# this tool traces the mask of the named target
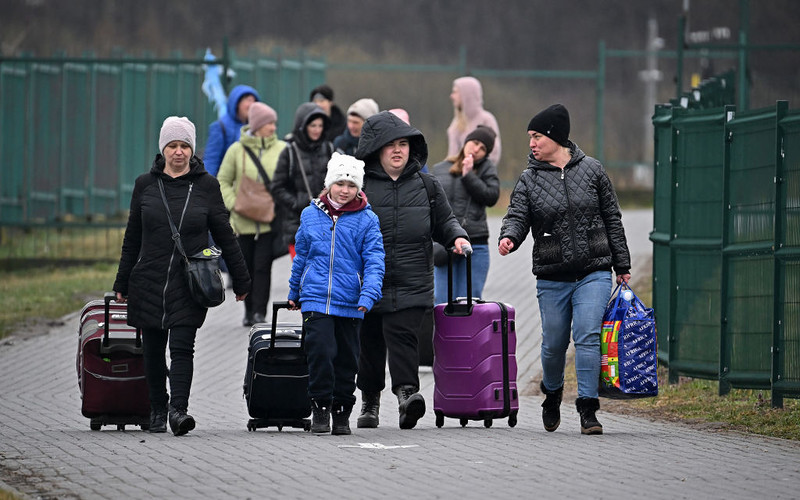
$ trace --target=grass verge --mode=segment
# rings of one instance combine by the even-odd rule
[[[3,278],[0,282],[0,339],[12,333],[28,334],[30,329],[37,329],[71,312],[78,310],[89,300],[102,297],[104,292],[111,290],[116,272],[116,265],[108,264],[98,264],[90,266],[48,266],[31,269],[3,271]]]

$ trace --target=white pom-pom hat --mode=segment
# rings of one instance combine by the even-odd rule
[[[340,181],[349,181],[356,185],[359,190],[363,188],[364,168],[365,163],[361,160],[356,159],[355,157],[334,152],[327,165],[327,173],[325,179],[325,187],[328,188],[332,185]]]

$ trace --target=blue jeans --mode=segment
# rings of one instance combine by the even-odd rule
[[[488,243],[484,245],[473,245],[472,264],[472,297],[482,298],[482,293],[488,274],[490,259]],[[467,297],[466,263],[466,257],[456,255],[453,264],[454,279],[453,284],[453,298]],[[447,266],[435,266],[434,273],[435,293],[434,304],[447,303]]]
[[[601,363],[600,338],[602,320],[611,292],[612,279],[610,271],[597,271],[576,282],[563,282],[543,280],[537,280],[537,296],[541,315],[542,329],[541,359],[543,371],[543,384],[548,391],[555,390],[563,386],[566,357],[566,353],[570,340],[570,328],[575,346],[575,362],[579,398],[597,398],[599,376]]]

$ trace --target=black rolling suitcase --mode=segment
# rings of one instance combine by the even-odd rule
[[[250,432],[260,428],[274,426],[281,430],[285,426],[310,430],[311,403],[308,394],[309,375],[304,345],[304,335],[302,324],[277,322],[278,310],[290,308],[288,302],[275,302],[273,306],[272,323],[261,323],[253,325],[250,331],[250,341],[248,351],[248,359],[244,382],[244,392],[249,414],[252,418],[248,422],[247,427]]]

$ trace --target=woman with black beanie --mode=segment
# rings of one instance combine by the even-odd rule
[[[499,253],[504,256],[519,248],[530,231],[534,240],[532,259],[543,331],[541,349],[543,376],[540,388],[545,395],[542,418],[547,432],[555,431],[560,423],[560,407],[563,391],[566,352],[570,342],[570,331],[575,345],[575,362],[578,386],[577,408],[582,434],[602,434],[603,430],[594,413],[599,409],[598,384],[601,363],[600,334],[603,315],[611,293],[613,268],[618,284],[630,280],[630,258],[617,197],[606,171],[598,160],[588,156],[569,139],[570,125],[569,113],[563,105],[556,103],[534,116],[528,126],[530,151],[527,169],[522,173],[512,193],[499,238]]]

